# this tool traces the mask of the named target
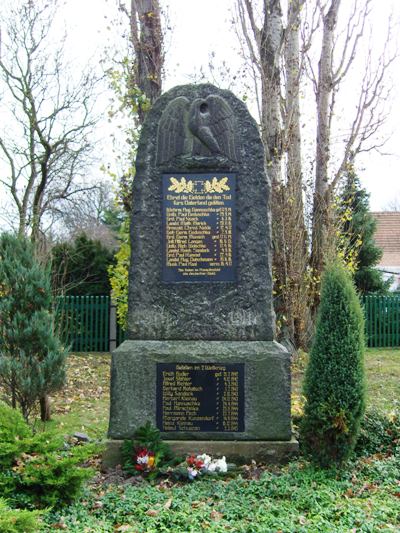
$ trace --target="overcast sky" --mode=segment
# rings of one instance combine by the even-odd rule
[[[240,65],[235,37],[230,24],[231,17],[230,12],[236,0],[167,0],[171,28],[166,41],[166,77],[164,89],[199,78],[201,67],[206,67],[211,53],[216,53],[215,64],[224,61],[234,74]],[[86,62],[90,56],[94,57],[103,53],[104,47],[114,39],[115,32],[120,32],[119,28],[114,27],[112,31],[107,30],[116,11],[116,0],[65,0],[66,23],[68,30],[70,46],[69,52],[76,62],[77,66]],[[389,203],[397,198],[400,205],[400,180],[398,174],[400,163],[400,137],[397,126],[400,115],[400,73],[398,79],[394,78],[395,94],[388,123],[385,130],[386,135],[393,131],[393,136],[384,149],[389,155],[370,154],[359,161],[359,166],[365,169],[359,174],[365,186],[371,194],[371,210],[383,210]],[[373,0],[376,8],[374,16],[374,27],[376,36],[384,38],[386,24],[390,11],[394,8],[395,16],[400,22],[400,1],[390,0]],[[357,72],[351,74],[357,84]],[[400,71],[399,64],[396,72]]]

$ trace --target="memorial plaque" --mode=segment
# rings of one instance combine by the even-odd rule
[[[185,431],[194,432],[204,431],[227,432],[244,432],[244,363],[232,364],[208,363],[197,364],[187,363],[157,363],[157,411],[156,416],[158,429],[165,432]]]
[[[210,174],[188,174],[176,173],[163,175],[163,274],[162,278],[164,282],[231,282],[236,280],[235,255],[235,175],[218,173]]]

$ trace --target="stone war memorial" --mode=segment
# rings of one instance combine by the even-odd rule
[[[131,227],[131,259],[129,279],[128,339],[113,352],[112,361],[108,459],[117,455],[120,444],[148,421],[158,428],[176,453],[206,453],[226,456],[229,461],[282,461],[297,449],[297,442],[292,438],[290,411],[290,353],[274,340],[274,315],[272,303],[271,242],[269,199],[270,187],[264,168],[264,153],[257,126],[242,102],[230,92],[206,84],[175,87],[157,100],[148,114],[140,137],[133,190],[133,209]]]

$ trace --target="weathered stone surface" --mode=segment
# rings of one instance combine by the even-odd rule
[[[176,456],[187,456],[193,454],[199,454],[206,453],[214,457],[225,456],[230,463],[239,464],[248,464],[254,459],[257,463],[278,464],[286,463],[295,456],[299,448],[298,443],[294,438],[289,441],[183,441],[165,441],[169,445]],[[103,457],[102,466],[103,470],[110,468],[114,468],[121,463],[121,456],[120,449],[123,441],[119,440],[108,441]]]
[[[268,462],[281,462],[297,449],[297,443],[291,440],[290,399],[290,356],[285,348],[273,341],[275,320],[272,304],[271,249],[269,198],[270,186],[264,171],[263,149],[257,126],[243,103],[231,93],[209,85],[188,85],[174,88],[157,100],[148,115],[140,139],[133,192],[131,239],[132,250],[129,283],[128,338],[113,354],[112,361],[109,437],[113,439],[131,438],[137,429],[147,422],[169,430],[176,427],[180,431],[163,431],[162,438],[169,440],[177,453],[203,452],[226,455],[229,461],[245,462],[252,459]],[[203,202],[210,191],[221,196],[224,212],[219,208],[213,212],[214,221],[206,226],[206,237],[196,232],[201,223],[184,220],[184,233],[173,233],[178,215],[170,213],[188,206],[198,193],[200,200],[196,205],[219,205],[212,196],[209,204]],[[172,222],[165,231],[173,245],[168,267],[172,276],[164,275],[163,264],[163,215]],[[198,277],[188,283],[181,272],[175,277],[175,264],[187,266],[177,242],[185,244],[190,253],[188,263]],[[213,280],[211,267],[202,278],[196,265],[204,262],[218,268],[232,268],[226,275]],[[119,440],[110,443],[104,459],[109,466],[119,460]],[[187,364],[190,379],[174,371],[176,364]],[[164,404],[157,389],[157,363],[168,365],[159,368]],[[175,201],[171,191],[179,186],[179,194],[193,195]],[[206,261],[195,261],[197,249],[205,250]],[[222,369],[202,369],[201,365],[227,365]],[[207,248],[204,243],[212,238],[220,242]],[[223,197],[220,187],[224,187],[231,192]],[[161,406],[157,422],[157,394]],[[229,259],[236,248],[235,262]],[[200,241],[187,245],[192,237]],[[193,386],[202,378],[202,387]],[[182,177],[194,175],[192,181]]]
[[[177,340],[272,340],[274,336],[274,318],[272,304],[271,247],[269,209],[269,183],[264,171],[263,149],[256,124],[243,103],[228,91],[223,91],[211,85],[189,85],[174,88],[159,98],[149,112],[141,133],[133,192],[133,207],[131,234],[131,257],[128,324],[128,339]],[[231,172],[236,174],[236,212],[237,282],[191,283],[166,283],[161,281],[162,261],[162,173],[183,173],[195,172]],[[201,113],[202,106],[206,106],[207,112]]]
[[[136,429],[149,421],[156,426],[156,363],[245,363],[244,396],[244,420],[245,432],[162,432],[162,438],[176,440],[252,440],[289,441],[291,437],[290,408],[290,357],[288,352],[276,342],[262,341],[244,342],[232,341],[126,341],[113,353],[111,379],[111,403],[109,437],[115,439],[131,438]]]

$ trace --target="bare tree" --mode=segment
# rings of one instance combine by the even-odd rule
[[[286,316],[290,337],[298,346],[305,326],[303,322],[307,314],[307,306],[314,312],[319,300],[319,278],[327,256],[335,246],[334,223],[331,219],[334,193],[345,172],[360,152],[381,147],[376,135],[385,120],[385,107],[390,91],[385,82],[387,72],[397,54],[390,52],[390,39],[393,28],[389,25],[385,47],[378,62],[374,63],[371,43],[366,55],[364,69],[359,65],[362,54],[361,43],[368,42],[365,36],[371,1],[354,0],[347,5],[344,19],[340,20],[341,0],[293,0],[286,2],[279,0],[237,0],[237,9],[243,49],[249,65],[249,73],[259,79],[255,86],[261,90],[256,99],[260,109],[262,135],[266,152],[266,166],[272,182],[272,205],[275,285],[279,313]],[[306,205],[306,211],[312,211],[311,230],[307,238],[304,213],[305,163],[302,154],[304,142],[300,134],[300,124],[306,122],[300,107],[300,91],[307,91],[307,79],[311,80],[315,95],[315,107],[313,113],[309,98],[305,107],[309,118],[316,117],[315,154],[310,171],[314,173],[312,208]],[[338,120],[338,103],[346,81],[356,65],[362,73],[355,100],[355,112]],[[331,158],[331,148],[339,131],[342,144]],[[311,242],[311,255],[308,259],[308,238]]]
[[[84,73],[78,80],[68,71],[63,55],[65,37],[61,37],[57,45],[51,39],[51,29],[56,16],[57,0],[39,0],[35,2],[23,2],[4,4],[1,28],[0,83],[3,122],[0,132],[0,156],[6,169],[0,179],[2,185],[8,193],[18,214],[18,235],[29,235],[35,244],[39,248],[43,218],[60,203],[91,187],[82,183],[89,164],[92,147],[91,134],[96,121],[93,114],[95,78],[91,73]],[[50,418],[50,412],[48,396],[40,399],[42,421]]]
[[[112,250],[117,248],[117,228],[112,225],[119,226],[121,214],[115,205],[114,194],[110,182],[101,182],[90,190],[80,194],[77,194],[58,205],[51,212],[52,219],[51,223],[52,227],[57,229],[55,236],[56,240],[72,240],[83,233],[91,240],[99,240],[105,248]],[[115,220],[108,221],[112,216]]]
[[[123,150],[116,149],[116,159],[120,168],[113,174],[118,186],[117,198],[126,215],[119,232],[120,247],[116,255],[117,265],[109,271],[113,295],[117,308],[118,319],[121,325],[125,325],[128,295],[128,275],[130,256],[129,229],[129,221],[133,206],[132,183],[135,178],[135,159],[138,133],[143,122],[146,112],[161,93],[164,58],[163,44],[164,38],[161,20],[161,10],[158,0],[116,0],[118,8],[128,26],[128,50],[125,56],[109,70],[111,85],[115,91],[117,104],[111,112],[112,117],[117,114],[124,119],[122,129],[124,135]]]
[[[163,60],[163,38],[161,26],[161,12],[158,0],[130,0],[130,6],[122,0],[118,0],[119,9],[129,18],[130,42],[134,53],[129,70],[129,86],[131,99],[138,87],[146,99],[137,101],[139,123],[142,124],[147,109],[161,93]]]
[[[128,110],[130,123],[126,136],[130,149],[130,155],[131,163],[124,169],[119,181],[119,195],[125,210],[130,214],[132,207],[132,181],[134,177],[134,169],[132,165],[138,136],[138,131],[143,123],[146,112],[161,93],[164,60],[163,49],[163,35],[161,21],[161,8],[158,0],[117,0],[118,10],[126,16],[129,25],[128,56],[122,59],[119,66],[123,74],[115,77],[115,70],[112,68],[112,85],[119,97],[120,107],[124,111]]]
[[[82,183],[90,163],[93,144],[91,136],[96,120],[93,113],[94,95],[96,80],[92,73],[83,73],[79,78],[68,70],[63,54],[65,38],[60,38],[56,46],[50,34],[56,14],[57,0],[39,0],[34,2],[19,2],[6,9],[1,23],[2,37],[0,63],[0,78],[2,125],[0,129],[0,155],[6,170],[1,174],[0,182],[9,194],[18,214],[18,233],[22,235],[31,234],[32,239],[37,242],[39,238],[43,219],[57,204],[91,187]]]
[[[271,182],[272,230],[274,253],[274,267],[275,289],[278,315],[284,318],[290,339],[297,345],[304,343],[305,321],[307,304],[305,281],[308,260],[303,205],[303,197],[300,119],[300,81],[304,67],[304,60],[300,52],[300,16],[305,0],[294,0],[288,4],[285,18],[280,0],[264,0],[261,12],[257,12],[258,3],[250,0],[237,0],[237,10],[244,44],[251,68],[251,72],[260,79],[260,95],[257,99],[259,105],[262,135],[266,156],[266,166]]]
[[[397,56],[397,52],[390,52],[388,46],[391,40],[392,26],[390,20],[386,42],[378,62],[374,64],[372,57],[372,44],[366,38],[366,29],[371,10],[371,0],[362,1],[354,0],[342,31],[338,32],[338,19],[342,0],[331,0],[324,2],[317,0],[322,28],[322,36],[317,75],[315,75],[311,59],[308,58],[309,70],[315,91],[317,120],[315,181],[313,207],[311,266],[314,276],[319,278],[327,255],[332,244],[330,229],[334,224],[332,220],[332,207],[335,191],[347,169],[353,166],[357,155],[364,151],[379,149],[382,145],[377,136],[386,118],[385,105],[389,98],[390,88],[387,84],[386,76],[389,68]],[[340,89],[344,89],[344,83],[361,52],[361,44],[367,42],[367,48],[364,70],[355,99],[355,113],[350,117],[348,129],[337,127],[337,102]],[[342,148],[338,157],[331,159],[331,149],[335,129],[343,129]],[[318,303],[319,299],[317,290],[314,295],[313,309]]]

